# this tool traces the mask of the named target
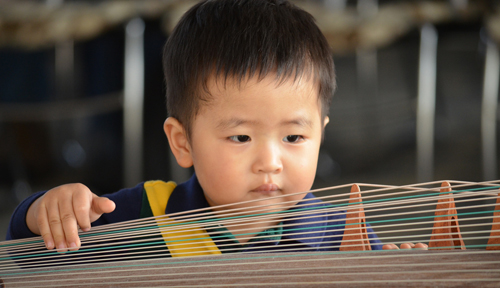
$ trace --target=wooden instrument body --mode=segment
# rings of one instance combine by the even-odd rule
[[[225,287],[233,285],[240,287],[272,286],[276,285],[284,287],[318,287],[327,285],[331,287],[457,287],[498,287],[500,274],[499,253],[487,253],[483,250],[470,250],[466,251],[410,251],[370,252],[342,254],[336,253],[306,253],[246,254],[230,254],[223,256],[207,256],[175,258],[107,263],[88,265],[79,269],[68,267],[55,268],[48,273],[37,269],[29,269],[23,272],[25,276],[10,279],[5,283],[5,287],[36,287],[42,283],[44,287],[68,286],[73,287],[107,287],[111,286],[128,287]]]

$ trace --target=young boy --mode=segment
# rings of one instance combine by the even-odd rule
[[[194,167],[195,173],[190,180],[177,186],[172,182],[148,182],[100,198],[82,184],[68,184],[35,194],[24,201],[14,212],[8,232],[8,239],[14,239],[42,235],[47,249],[76,250],[80,247],[78,227],[87,232],[92,226],[140,218],[146,216],[174,213],[212,206],[216,215],[223,215],[225,209],[269,204],[276,211],[284,210],[283,203],[313,203],[317,206],[323,205],[310,194],[293,194],[310,190],[314,180],[320,146],[335,85],[334,65],[327,41],[315,24],[312,16],[286,1],[272,0],[206,0],[192,7],[182,18],[167,41],[164,51],[164,67],[169,118],[164,122],[164,129],[171,149],[179,165],[183,167]],[[293,243],[310,250],[332,250],[331,242],[342,240],[342,232],[328,230],[325,223],[333,219],[342,224],[345,216],[313,212],[312,217],[262,223],[256,221],[244,224],[245,236],[233,232],[233,228],[227,227],[227,238],[244,249],[256,245],[257,241],[249,241],[248,235],[276,242],[276,246]],[[157,186],[169,201],[157,207],[150,191]],[[283,233],[279,226],[294,227],[309,237],[302,237],[296,233]],[[372,238],[372,249],[380,249],[374,234],[369,234]],[[239,203],[248,200],[259,200],[251,203]]]

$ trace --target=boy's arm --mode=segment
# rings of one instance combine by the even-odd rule
[[[34,194],[30,196],[24,200],[17,206],[12,215],[10,221],[6,236],[6,240],[20,239],[24,238],[33,237],[38,235],[31,232],[26,223],[26,215],[28,210],[32,203],[45,193],[47,191],[42,191]]]
[[[378,237],[374,231],[371,227],[369,223],[366,223],[366,226],[369,240],[371,245],[371,249],[374,250],[382,250],[382,246],[381,242]]]

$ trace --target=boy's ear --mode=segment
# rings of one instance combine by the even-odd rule
[[[329,118],[330,117],[326,116],[325,117],[323,120],[323,125],[321,133],[321,143],[322,145],[324,140],[325,134],[325,130],[326,126],[329,122]]]
[[[186,168],[190,167],[194,164],[191,155],[191,149],[186,133],[186,131],[181,123],[176,119],[172,117],[168,117],[164,123],[164,131],[168,139],[169,145],[171,150],[175,157],[177,162],[181,167]]]
[[[327,116],[325,116],[323,123],[323,130],[329,122],[329,117]]]

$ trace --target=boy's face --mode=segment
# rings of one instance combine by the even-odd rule
[[[182,160],[176,155],[179,164],[184,167],[193,165],[208,202],[212,206],[235,203],[250,200],[263,200],[257,202],[228,207],[227,209],[269,204],[279,204],[286,201],[300,201],[304,194],[275,199],[267,199],[273,196],[289,195],[310,190],[314,180],[323,128],[329,118],[321,119],[321,109],[318,99],[318,87],[310,80],[302,79],[295,82],[290,80],[278,85],[274,74],[259,81],[253,78],[240,84],[229,80],[226,85],[215,80],[209,81],[210,100],[203,104],[192,125],[191,142],[185,141],[185,152]]]

